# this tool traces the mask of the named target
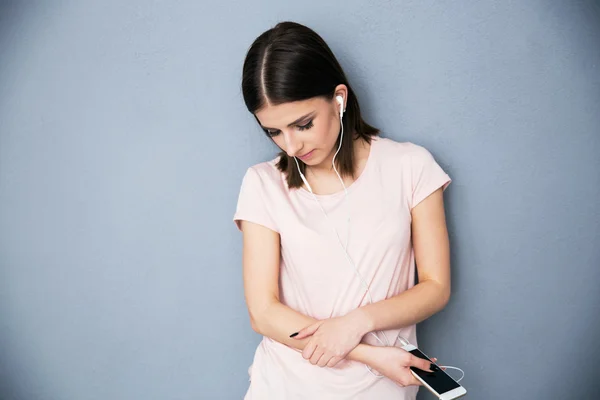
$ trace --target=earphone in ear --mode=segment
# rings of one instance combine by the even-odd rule
[[[335,97],[340,106],[340,118],[341,118],[344,112],[344,100],[343,96],[339,95]]]
[[[344,111],[344,100],[343,96],[339,95],[335,97],[340,107],[340,114],[341,132],[341,136],[340,143],[336,152],[333,158],[332,163],[334,169],[345,191],[346,191],[346,188],[341,177],[337,171],[335,164],[335,159],[337,155],[340,150],[343,137],[343,125],[341,122]],[[310,193],[314,195],[312,189],[305,176],[302,172],[299,165],[298,161],[296,157],[294,157],[300,176],[302,180],[308,189]]]

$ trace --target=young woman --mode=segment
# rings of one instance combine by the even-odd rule
[[[406,341],[417,345],[415,324],[438,312],[447,304],[450,294],[449,247],[442,193],[451,180],[426,149],[414,144],[380,137],[378,130],[363,120],[357,98],[336,58],[321,37],[309,28],[292,22],[283,22],[259,36],[248,51],[243,68],[242,90],[245,104],[266,134],[282,150],[276,159],[249,167],[243,180],[234,220],[243,234],[243,274],[246,300],[253,329],[264,337],[255,354],[247,399],[369,399],[388,400],[415,399],[419,383],[410,373],[409,365],[427,371],[437,367],[399,348]],[[415,264],[420,282],[415,285]]]

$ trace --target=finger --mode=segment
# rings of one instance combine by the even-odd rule
[[[421,386],[422,384],[414,375],[414,374],[409,368],[405,368],[408,373],[402,374],[401,378],[398,382],[400,385],[404,387],[409,386]]]
[[[411,373],[411,378],[409,384],[409,385],[418,386],[423,386],[423,383],[418,379]]]
[[[431,360],[437,365],[435,366],[439,368],[444,371],[447,369],[444,367],[439,367],[438,359],[436,358],[432,358]]]
[[[323,353],[319,351],[315,351],[313,355],[310,359],[311,364],[316,365],[317,365],[318,362],[323,355]]]
[[[303,358],[307,360],[311,358],[315,352],[316,346],[312,341],[309,341],[309,342],[305,347],[302,353]]]
[[[409,360],[409,366],[412,366],[427,372],[432,372],[434,371],[430,368],[435,366],[428,360],[417,357],[411,354],[411,358]]]
[[[298,334],[294,336],[294,338],[299,340],[313,335],[318,329],[322,322],[318,322],[316,323],[304,328],[298,332]]]
[[[326,366],[328,364],[332,357],[325,354],[324,353],[318,361],[316,365],[322,368]]]
[[[327,366],[332,368],[336,366],[342,359],[343,358],[337,357],[332,357],[327,364]]]

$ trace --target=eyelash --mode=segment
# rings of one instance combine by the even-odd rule
[[[310,129],[313,127],[313,120],[310,120],[308,123],[302,126],[297,126],[300,131],[302,131]]]
[[[300,131],[304,131],[310,129],[314,126],[313,121],[314,120],[310,120],[307,124],[303,125],[297,125],[298,130]],[[279,130],[275,131],[268,130],[264,130],[267,135],[267,136],[271,137],[271,138],[276,136],[279,135],[280,131]]]

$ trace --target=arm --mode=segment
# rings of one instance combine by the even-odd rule
[[[290,332],[298,331],[305,326],[317,321],[312,318],[304,315],[282,304],[279,300],[278,280],[279,276],[280,238],[277,233],[263,226],[242,220],[243,244],[243,269],[245,292],[252,328],[258,333],[293,348],[300,350],[304,349],[309,339],[299,340],[290,338]],[[411,373],[408,367],[412,366],[427,371],[431,371],[429,363],[403,350],[393,347],[376,347],[364,344],[359,344],[348,353],[347,358],[370,366],[394,381],[404,386],[421,384]]]
[[[290,338],[290,334],[298,331],[306,326],[314,323],[318,320],[302,314],[286,306],[279,301],[280,238],[279,234],[263,226],[246,221],[242,221],[243,243],[243,276],[246,301],[253,330],[262,335],[295,349],[303,350],[309,339],[299,340]],[[353,359],[363,362],[365,354],[365,346],[353,353]]]
[[[419,278],[419,283],[412,288],[388,299],[361,307],[342,317],[317,322],[301,330],[297,338],[303,340],[314,335],[312,340],[302,354],[310,358],[314,349],[321,347],[331,348],[335,352],[342,348],[339,352],[343,355],[344,349],[350,349],[368,332],[404,327],[423,321],[440,310],[447,304],[450,294],[450,276],[449,243],[444,210],[442,189],[440,188],[412,209],[412,237]],[[352,333],[340,341],[338,332]]]
[[[410,289],[388,299],[362,307],[354,311],[354,319],[359,320],[364,333],[374,331],[405,327],[422,321],[443,309],[449,300],[451,287],[450,272],[450,257],[449,242],[446,224],[442,189],[440,188],[412,209],[412,237],[419,279],[419,283]]]

